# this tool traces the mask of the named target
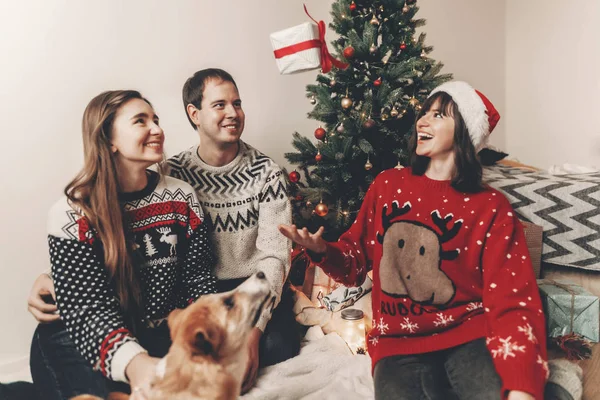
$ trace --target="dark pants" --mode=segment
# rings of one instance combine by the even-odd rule
[[[30,382],[19,381],[5,384],[0,383],[0,400],[44,400],[39,398],[33,386]]]
[[[276,364],[282,362],[295,356],[299,353],[301,339],[306,331],[306,327],[302,326],[296,322],[294,312],[293,314],[294,298],[293,293],[287,282],[283,289],[280,302],[273,312],[272,316],[266,327],[259,344],[259,361],[260,367],[264,367]],[[217,292],[221,293],[232,290],[241,284],[246,279],[234,279],[230,280],[222,280],[217,282]]]
[[[34,385],[40,399],[49,400],[59,400],[68,399],[80,394],[91,394],[105,399],[110,391],[129,392],[129,386],[123,383],[115,382],[104,377],[99,371],[95,371],[92,366],[79,352],[62,322],[56,322],[51,324],[40,324],[35,332],[31,347],[30,366]],[[137,337],[143,347],[147,349],[150,355],[157,357],[163,357],[167,352],[170,345],[169,333],[165,323],[161,328],[150,330],[143,330]]]
[[[390,400],[396,399],[417,400],[450,400],[454,399],[467,400],[501,400],[501,380],[496,371],[491,357],[485,343],[485,339],[479,339],[453,348],[435,352],[422,354],[394,356],[381,359],[376,365],[374,371],[375,399]],[[572,396],[561,387],[551,383],[546,386],[544,398],[548,400],[573,400]]]

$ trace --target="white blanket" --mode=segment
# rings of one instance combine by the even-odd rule
[[[321,330],[321,336],[308,341],[302,348],[299,355],[282,363],[261,370],[256,386],[248,393],[240,398],[244,400],[285,400],[308,399],[321,400],[325,399],[364,400],[374,399],[373,380],[371,374],[371,359],[365,355],[353,355],[343,339],[336,333],[330,333],[324,336]],[[314,326],[311,330],[320,329]],[[313,333],[312,337],[318,336]]]

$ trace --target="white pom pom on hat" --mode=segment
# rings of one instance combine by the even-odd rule
[[[433,89],[429,96],[439,92],[444,92],[451,96],[453,100],[456,104],[466,125],[473,144],[477,152],[483,148],[487,141],[488,137],[500,119],[500,115],[491,102],[483,94],[476,90],[467,83],[462,81],[452,81],[443,84]]]

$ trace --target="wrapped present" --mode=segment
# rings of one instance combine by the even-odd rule
[[[348,307],[352,305],[363,296],[371,291],[373,285],[371,278],[367,276],[364,283],[358,287],[347,287],[343,285],[338,286],[337,288],[327,295],[322,298],[322,303],[326,309],[336,312]]]
[[[271,34],[270,37],[279,71],[283,74],[287,74],[321,67],[323,73],[329,72],[333,66],[340,68],[346,68],[347,64],[342,63],[331,56],[327,48],[325,37],[325,22],[313,20],[316,24],[308,22],[280,31]],[[308,13],[305,6],[304,8],[306,13],[312,19]]]
[[[311,294],[310,298],[314,303],[324,307],[323,298],[334,290],[341,285],[336,282],[330,277],[318,266],[314,266],[313,269],[314,273],[314,277],[313,284],[311,290]]]
[[[567,336],[573,333],[580,335],[593,342],[598,342],[600,334],[599,331],[600,302],[598,298],[588,292],[580,286],[574,284],[568,281],[560,280],[542,279],[544,280],[538,280],[538,284],[547,321],[547,330],[548,336],[553,337]]]

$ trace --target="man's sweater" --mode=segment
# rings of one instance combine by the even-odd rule
[[[393,169],[382,172],[371,185],[354,224],[336,243],[329,243],[324,258],[316,261],[333,278],[349,286],[360,285],[366,277],[368,263],[373,262],[373,326],[368,335],[368,348],[374,365],[382,358],[395,355],[423,353],[446,349],[483,337],[487,337],[487,345],[503,384],[503,390],[521,390],[542,399],[547,370],[545,341],[545,326],[541,303],[522,227],[505,197],[491,187],[475,194],[462,193],[452,188],[449,181],[436,181],[423,176],[413,175],[410,168]]]
[[[291,220],[291,205],[288,198],[286,180],[280,167],[268,157],[240,140],[240,147],[236,158],[223,167],[215,167],[207,164],[198,157],[197,145],[167,160],[168,173],[172,176],[185,181],[193,186],[209,221],[213,246],[217,257],[215,273],[218,280],[245,278],[258,271],[263,271],[271,285],[276,306],[280,299],[283,285],[290,268],[290,243],[278,230],[278,224],[289,224]],[[256,325],[263,331],[272,314],[267,308]]]
[[[215,292],[215,279],[212,273],[214,258],[211,252],[202,212],[193,189],[186,183],[170,177],[161,178],[154,172],[150,172],[148,186],[139,192],[123,194],[120,199],[125,217],[129,222],[128,230],[133,250],[133,262],[141,282],[144,311],[143,325],[157,328],[174,308],[182,308],[201,295]],[[125,324],[113,282],[104,264],[102,244],[86,218],[71,207],[65,196],[51,208],[48,221],[48,237],[53,277],[60,314],[80,353],[107,377],[113,380],[126,382],[125,369],[130,360],[138,354],[145,351]]]

